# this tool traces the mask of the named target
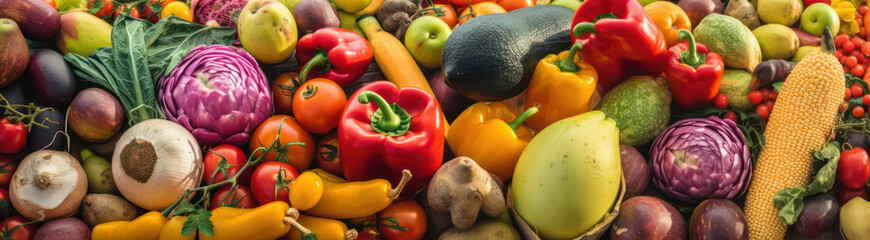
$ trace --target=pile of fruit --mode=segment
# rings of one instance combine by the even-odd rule
[[[80,239],[360,239],[870,239],[870,154],[870,85],[870,43],[864,23],[870,21],[867,0],[145,0],[0,0],[0,238],[21,240]]]

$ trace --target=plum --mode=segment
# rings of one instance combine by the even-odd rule
[[[749,239],[749,230],[743,211],[733,202],[726,199],[707,199],[696,207],[690,219],[689,226],[689,239],[696,240],[709,240],[713,239],[728,240],[736,240]]]
[[[41,226],[36,232],[33,238],[35,240],[86,240],[90,239],[91,231],[89,227],[81,220],[77,218],[68,217],[52,220]]]
[[[622,164],[623,174],[626,184],[626,191],[624,197],[626,199],[638,195],[644,191],[649,184],[651,175],[647,162],[638,150],[631,146],[630,145],[620,144],[620,156]]]
[[[330,4],[327,0],[301,0],[295,7],[292,13],[297,25],[299,29],[299,37],[322,28],[333,27],[340,27],[340,20],[337,12]]]
[[[806,199],[804,207],[797,220],[795,227],[798,233],[804,237],[809,238],[813,238],[821,235],[824,231],[832,226],[836,222],[840,208],[835,196],[829,193],[821,194]]]
[[[124,123],[124,113],[120,104],[114,96],[104,90],[97,88],[89,88],[80,92],[73,100],[68,110],[68,121],[71,129],[83,140],[90,142],[104,142],[114,136],[119,130]]]
[[[52,106],[62,106],[70,102],[76,93],[75,82],[73,73],[61,54],[55,51],[47,49],[37,49],[32,51],[29,64],[27,71],[27,75],[33,88],[41,101]]]
[[[669,203],[661,199],[649,196],[636,196],[629,199],[622,203],[620,213],[614,222],[611,229],[611,239],[617,240],[630,239],[665,240],[679,240],[686,239],[686,228],[684,219],[677,209]]]

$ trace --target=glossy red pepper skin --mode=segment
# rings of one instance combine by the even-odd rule
[[[412,177],[403,190],[401,198],[405,199],[412,196],[425,187],[442,163],[444,144],[444,124],[439,105],[433,96],[423,90],[413,87],[398,88],[392,83],[385,81],[378,81],[367,84],[352,95],[342,114],[338,128],[339,148],[339,157],[342,161],[342,170],[348,181],[362,181],[381,178],[390,181],[395,187],[402,177],[402,169],[411,170]],[[411,118],[409,129],[403,135],[394,137],[375,131],[371,125],[371,116],[379,107],[374,104],[363,104],[358,101],[359,93],[369,91],[379,94],[390,104],[395,103],[409,114]]]
[[[706,58],[705,62],[696,68],[683,62],[680,57],[680,53],[689,49],[690,45],[686,42],[682,42],[668,49],[664,69],[674,100],[680,109],[691,110],[701,106],[706,106],[710,104],[719,91],[721,81],[724,70],[724,63],[720,55],[714,52],[710,52],[705,44],[697,43],[697,53],[702,54],[706,54]]]
[[[646,13],[642,5],[637,0],[586,0],[579,8],[572,19],[571,30],[579,23],[587,22],[594,23],[594,33],[589,33],[578,36],[572,32],[572,41],[582,43],[584,47],[582,53],[583,59],[593,65],[599,76],[598,84],[601,95],[605,93],[629,76],[638,75],[648,75],[657,76],[662,73],[662,60],[667,49],[663,35]],[[616,18],[605,18],[595,19],[605,14],[613,14]]]
[[[321,72],[316,68],[310,71],[306,80],[316,78],[324,78],[329,79],[344,87],[351,85],[359,79],[365,72],[368,68],[373,58],[373,52],[367,40],[362,36],[350,30],[338,28],[324,28],[306,35],[299,39],[296,49],[295,57],[299,65],[300,70],[318,54],[318,50],[325,51],[328,55],[328,64],[329,68],[326,72]]]

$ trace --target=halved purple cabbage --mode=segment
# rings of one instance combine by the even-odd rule
[[[169,75],[163,77],[158,83],[158,98],[162,109],[168,119],[181,125],[188,129],[201,145],[210,146],[221,144],[243,145],[247,143],[251,132],[273,113],[273,103],[267,79],[255,60],[246,52],[239,48],[219,45],[207,46],[202,45],[192,49]]]
[[[668,195],[682,201],[692,203],[712,198],[736,199],[746,192],[751,178],[752,168],[749,149],[743,135],[734,122],[716,117],[687,119],[676,122],[663,131],[655,140],[651,148],[650,165],[653,175],[653,183]]]

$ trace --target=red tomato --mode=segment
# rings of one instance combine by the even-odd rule
[[[294,117],[283,115],[275,115],[265,120],[253,133],[249,141],[249,150],[255,159],[262,155],[262,151],[254,151],[260,147],[268,147],[275,139],[279,135],[279,141],[278,146],[270,151],[261,162],[274,161],[279,161],[288,163],[294,167],[298,171],[302,171],[308,169],[314,153],[315,147],[315,143],[311,135],[300,126]],[[290,142],[299,142],[304,143],[304,146],[298,145],[291,145],[282,151],[282,148]]]
[[[865,95],[862,97],[862,101],[865,106],[870,106],[870,95]]]
[[[283,201],[289,203],[289,187],[299,174],[293,167],[286,163],[274,161],[270,161],[261,164],[253,173],[251,180],[251,191],[259,204],[262,205],[274,201]]]
[[[870,55],[870,42],[865,41],[861,46],[860,50],[862,54],[866,55]]]
[[[0,213],[0,217],[6,218],[10,214],[12,213],[13,205],[12,207],[11,202],[8,190],[4,188],[0,188],[0,201]]]
[[[714,105],[719,108],[724,109],[728,107],[728,97],[724,93],[720,93],[714,97]]]
[[[297,72],[289,72],[291,73],[286,73],[279,76],[272,82],[271,87],[276,114],[292,115],[292,100],[299,85],[298,74]]]
[[[319,167],[328,172],[335,175],[339,176],[343,176],[343,172],[338,152],[339,145],[336,133],[332,133],[324,137],[318,142],[317,151],[315,158]]]
[[[233,145],[226,144],[222,144],[206,151],[204,158],[204,170],[203,179],[206,183],[211,184],[221,182],[238,173],[238,172],[247,161],[247,158],[244,152],[239,148]],[[241,183],[247,184],[249,182],[252,169],[250,166],[245,172],[240,175],[238,179]],[[218,171],[218,167],[222,165],[226,165],[226,176],[223,171]]]
[[[23,122],[14,123],[10,122],[7,118],[2,118],[0,121],[0,153],[5,154],[13,154],[18,152],[22,150],[26,142],[27,138],[27,129]]]
[[[858,63],[857,57],[853,56],[850,56],[845,59],[845,65],[850,67],[855,67]]]
[[[863,188],[867,183],[870,178],[870,157],[865,150],[859,147],[857,147],[850,150],[846,150],[842,151],[839,160],[837,170],[837,178],[840,183],[847,188],[856,189]]]
[[[765,104],[760,104],[762,105],[758,105],[756,109],[756,113],[757,113],[761,116],[763,120],[767,120],[769,117],[771,111],[771,107]]]
[[[437,4],[436,2],[434,8],[440,9],[444,16],[438,17],[433,9],[423,9],[421,15],[434,15],[446,23],[451,29],[457,24],[458,18],[456,10],[449,4]],[[426,3],[426,1],[423,2]]]
[[[834,37],[834,42],[836,47],[841,48],[845,43],[845,42],[849,41],[849,36],[846,34],[841,34]]]
[[[457,26],[461,25],[468,20],[474,17],[492,13],[506,13],[505,9],[499,5],[495,3],[489,2],[483,2],[481,3],[474,4],[464,10],[459,15],[458,24]],[[470,9],[473,9],[473,15],[470,10]]]
[[[845,88],[844,97],[844,99],[849,100],[847,99],[851,99],[852,93],[850,88]]]
[[[850,88],[852,95],[853,98],[857,98],[863,96],[864,94],[864,90],[862,86],[860,84],[856,83],[855,82]]]
[[[845,41],[847,42],[843,43],[843,47],[844,51],[849,52],[853,51],[855,48],[856,47],[853,42],[849,41]]]
[[[855,106],[852,110],[852,115],[857,118],[861,118],[864,115],[865,111],[862,106]]]
[[[51,6],[52,8],[57,9],[57,5],[55,0],[43,0],[43,2],[44,2]]]
[[[864,5],[861,5],[861,6],[857,8],[858,12],[862,15],[863,15],[867,14],[868,10],[868,7]]]
[[[292,110],[299,123],[302,127],[310,132],[318,134],[325,134],[336,128],[338,124],[343,110],[347,101],[347,96],[341,87],[331,80],[323,78],[315,78],[304,82],[296,92],[293,98],[292,105]]]
[[[865,73],[865,68],[861,65],[857,65],[853,67],[850,72],[851,74],[857,77],[863,77]]]
[[[774,90],[773,90],[770,95],[770,100],[774,100],[775,101],[778,96],[778,92]]]
[[[727,119],[731,120],[731,121],[736,123],[737,122],[737,118],[736,114],[732,111],[729,111],[724,115],[723,119]]]
[[[400,202],[396,202],[392,204],[385,209],[378,213],[378,218],[381,219],[379,225],[378,230],[382,238],[386,240],[409,240],[422,239],[426,231],[427,223],[426,215],[422,207],[415,200],[405,200]],[[407,231],[401,231],[397,229],[388,227],[383,225],[392,225],[392,223],[382,219],[391,217],[394,218],[399,222],[399,225],[407,229]]]
[[[843,205],[853,198],[858,197],[862,198],[866,200],[867,198],[867,188],[863,187],[858,189],[851,189],[841,185],[837,188],[835,195],[841,207]]]
[[[103,3],[103,7],[95,14],[94,15],[98,17],[102,17],[107,16],[112,13],[113,5],[113,4],[112,0],[89,0],[87,5],[88,9],[93,7],[93,3],[97,1],[102,1]]]
[[[15,158],[8,156],[0,155],[0,187],[5,188],[9,188],[10,183],[13,175],[17,167],[18,162]]]
[[[763,100],[763,96],[761,92],[757,90],[754,90],[749,93],[747,97],[751,104],[755,105],[760,104]]]
[[[231,191],[232,187],[231,185],[224,185],[217,189],[211,198],[210,207],[210,211],[222,206],[220,205],[226,206],[249,209],[259,206],[255,198],[251,193],[250,189],[244,185],[237,185],[235,191]],[[226,196],[231,195],[230,198]]]
[[[857,36],[853,36],[850,41],[857,47],[860,47],[864,42],[865,41],[861,38]]]
[[[17,229],[10,233],[7,233],[7,231],[12,231],[16,227],[24,224],[28,222],[27,220],[20,216],[12,216],[0,223],[0,231],[2,231],[4,236],[11,236],[11,239],[18,240],[32,240],[35,234],[36,230],[36,226],[33,224],[23,226]]]
[[[762,88],[759,90],[762,94],[762,101],[766,101],[770,100],[770,96],[771,90],[767,88]]]
[[[114,17],[116,20],[121,12],[125,12],[126,9],[131,9],[128,14],[130,16],[134,18],[141,19],[142,19],[142,16],[137,8],[126,4],[121,6],[116,10],[114,14]]]
[[[501,6],[507,11],[509,12],[518,9],[532,6],[536,5],[534,0],[499,0],[497,3]]]

